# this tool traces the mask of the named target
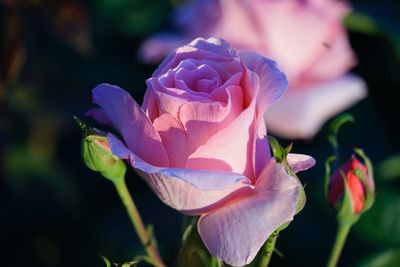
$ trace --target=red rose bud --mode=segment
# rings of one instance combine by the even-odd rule
[[[330,204],[346,213],[358,214],[369,209],[372,204],[374,191],[374,183],[372,178],[372,174],[370,174],[366,165],[359,161],[354,154],[342,167],[331,176],[327,197]],[[351,207],[348,212],[344,211],[344,206]],[[348,189],[348,197],[346,197],[346,189]],[[363,154],[359,156],[364,156]]]

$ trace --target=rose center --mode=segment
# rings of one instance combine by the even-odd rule
[[[214,89],[221,86],[222,82],[220,77],[218,73],[213,68],[209,66],[204,64],[197,66],[193,64],[187,66],[183,68],[178,69],[175,74],[175,84],[177,88],[190,91],[206,93],[210,94]]]

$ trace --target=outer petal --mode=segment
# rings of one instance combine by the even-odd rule
[[[266,123],[269,130],[278,136],[290,139],[308,139],[313,137],[319,130],[326,120],[346,109],[366,96],[367,92],[365,83],[359,77],[348,75],[338,79],[313,87],[294,90],[290,90],[283,99],[270,108],[265,115]]]
[[[121,158],[130,160],[132,165],[144,179],[155,193],[165,204],[186,214],[192,215],[205,213],[220,206],[238,196],[242,196],[251,193],[254,189],[248,178],[240,174],[214,171],[204,171],[188,169],[172,168],[158,168],[147,163],[127,148],[121,141],[109,133],[108,138],[113,153]]]
[[[206,144],[199,147],[194,153],[190,155],[186,167],[196,169],[217,170],[241,173],[248,177],[254,177],[252,165],[253,135],[254,131],[252,130],[255,113],[255,101],[253,101],[251,105],[245,110],[227,127],[218,132],[208,140]]]
[[[225,89],[228,96],[227,105],[220,102],[206,103],[188,103],[181,106],[179,113],[179,119],[182,123],[187,133],[189,149],[190,154],[194,152],[199,146],[203,145],[213,136],[220,131],[228,126],[239,116],[242,111],[243,106],[243,96],[241,88],[238,86],[231,86]]]
[[[326,50],[324,43],[329,45],[342,28],[341,21],[344,7],[338,7],[338,3],[342,1],[327,0],[324,6],[313,1],[252,1],[258,3],[252,6],[263,28],[263,42],[267,45],[267,50],[262,54],[273,56],[283,67],[291,82],[297,79],[306,70],[315,63]],[[335,9],[341,8],[340,12]]]
[[[260,88],[257,94],[257,108],[259,113],[262,114],[267,110],[269,106],[278,100],[282,98],[288,87],[288,82],[284,73],[281,72],[276,62],[265,57],[259,54],[252,52],[244,52],[240,53],[241,60],[247,70],[249,70],[259,77],[259,84]],[[255,90],[255,88],[251,88],[249,89]]]
[[[209,251],[215,256],[221,259],[225,262],[233,266],[242,266],[251,262],[254,258],[261,247],[273,231],[283,224],[292,220],[296,210],[298,199],[300,184],[296,179],[288,175],[283,167],[274,161],[270,161],[257,180],[256,189],[252,195],[229,203],[214,211],[202,216],[198,223],[198,227],[199,233]]]
[[[155,128],[161,137],[162,142],[165,147],[169,157],[169,167],[179,167],[177,168],[185,167],[186,165],[187,158],[189,154],[188,137],[180,122],[173,117],[168,114],[164,114],[156,118],[153,124]]]
[[[257,111],[256,115],[257,117],[254,122],[254,135],[253,162],[255,177],[257,177],[270,158],[271,157],[268,142],[264,139],[267,134],[265,125],[262,121],[263,119],[263,115],[271,104],[282,98],[288,87],[288,82],[284,74],[279,69],[275,62],[256,53],[250,52],[245,52],[240,54],[241,60],[245,66],[246,72],[244,81],[248,84],[245,88],[253,89],[257,95]],[[258,90],[251,88],[251,84],[259,86]]]
[[[182,36],[170,33],[160,33],[151,37],[144,42],[139,49],[138,56],[141,61],[147,63],[154,63],[158,62],[174,49],[188,42],[189,40]]]
[[[129,148],[146,161],[157,166],[168,166],[168,156],[162,143],[159,135],[143,111],[126,91],[116,86],[107,84],[102,84],[93,89],[93,102],[101,107],[104,114],[112,124],[122,135]]]
[[[310,156],[302,154],[297,154],[291,153],[287,155],[287,160],[291,168],[295,173],[306,170],[314,166],[316,162],[315,159]]]

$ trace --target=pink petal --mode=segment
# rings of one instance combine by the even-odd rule
[[[105,125],[110,125],[111,123],[107,117],[104,113],[101,108],[91,108],[86,114],[86,116],[89,116],[96,120],[98,122]]]
[[[307,71],[304,78],[309,80],[316,81],[327,80],[336,78],[341,76],[345,74],[350,68],[356,64],[356,58],[351,48],[345,29],[340,28],[337,33],[330,41],[325,43],[324,47],[319,59],[315,62],[310,67]]]
[[[253,1],[215,1],[219,3],[219,7],[221,14],[218,21],[214,25],[211,32],[211,29],[208,34],[214,36],[218,36],[227,40],[238,50],[257,51],[263,50],[263,45],[261,37],[260,26],[261,26],[253,10],[252,6],[257,5],[256,3],[250,3]]]
[[[246,110],[242,111],[236,119],[227,127],[221,130],[211,137],[206,144],[199,147],[194,153],[190,155],[187,164],[187,168],[210,170],[216,170],[240,173],[248,177],[254,177],[252,165],[253,132],[251,128],[253,124],[255,113],[255,101],[250,105]]]
[[[151,37],[144,42],[139,49],[138,55],[140,60],[145,63],[156,63],[160,61],[169,53],[178,47],[188,42],[188,41],[185,37],[181,36],[171,33],[160,33]]]
[[[162,62],[153,74],[153,78],[154,77],[167,72],[168,70],[173,69],[182,61],[189,58],[198,60],[207,59],[214,61],[221,62],[227,62],[232,61],[232,58],[237,58],[237,53],[230,46],[227,42],[221,39],[213,38],[206,39],[202,38],[197,38],[187,45],[179,47],[173,52],[168,55]]]
[[[189,149],[189,153],[193,153],[199,146],[203,145],[213,136],[229,125],[239,115],[242,110],[243,97],[242,90],[239,86],[232,85],[225,89],[228,96],[228,101],[226,105],[220,102],[207,103],[193,102],[182,105],[179,111],[179,119],[182,123],[187,133]]]
[[[246,72],[244,79],[245,84],[243,88],[249,88],[251,89],[256,86],[260,88],[254,91],[257,95],[257,118],[255,121],[254,151],[255,151],[253,161],[255,176],[257,177],[265,165],[271,157],[268,142],[264,139],[267,133],[265,125],[262,121],[263,119],[263,115],[269,107],[271,105],[282,97],[286,91],[288,84],[288,82],[285,76],[279,69],[276,63],[256,53],[250,52],[240,53],[241,60],[245,66]]]
[[[341,19],[343,14],[336,11],[335,2],[342,2],[327,0],[328,5],[323,7],[316,1],[258,1],[257,5],[253,5],[254,10],[257,14],[258,19],[262,22],[263,32],[263,41],[267,46],[265,54],[271,56],[281,64],[290,81],[294,81],[307,69],[314,64],[327,48],[324,44],[329,44],[343,27]]]
[[[262,114],[267,110],[269,106],[276,102],[277,100],[281,99],[286,91],[288,86],[288,82],[284,73],[280,71],[280,70],[276,62],[256,53],[252,52],[240,52],[240,57],[247,71],[250,71],[255,74],[258,78],[260,87],[258,91],[257,98],[257,109],[260,114]],[[248,75],[252,75],[249,72]]]
[[[296,211],[299,193],[300,184],[297,180],[286,173],[285,168],[271,160],[257,180],[256,187],[254,194],[244,197],[236,201],[230,202],[216,210],[202,216],[198,223],[198,228],[200,236],[211,254],[221,259],[225,262],[233,266],[242,266],[251,262],[264,243],[274,230],[285,223],[291,221]]]
[[[168,114],[164,114],[154,120],[153,124],[156,130],[160,136],[163,144],[168,154],[169,160],[169,167],[174,168],[184,168],[186,165],[187,158],[189,154],[188,138],[184,129],[181,123],[173,117]]]
[[[116,86],[107,84],[102,84],[93,89],[93,102],[100,106],[104,114],[116,129],[120,132],[129,148],[144,160],[156,166],[168,166],[168,156],[159,135],[143,111],[126,91]]]
[[[366,96],[367,92],[365,83],[358,77],[351,75],[347,75],[338,79],[313,86],[309,88],[303,88],[296,90],[289,90],[285,97],[270,108],[265,115],[266,122],[268,129],[274,134],[281,137],[289,139],[309,139],[314,137],[324,123],[333,116],[348,108]]]
[[[205,145],[199,147],[189,158],[187,165],[188,168],[201,169],[214,169],[242,173],[248,177],[256,177],[268,161],[270,157],[267,141],[264,139],[266,134],[263,119],[263,114],[269,105],[273,103],[282,96],[287,87],[287,81],[283,73],[277,68],[276,63],[257,54],[253,53],[242,53],[240,54],[245,70],[246,70],[242,79],[242,90],[245,95],[244,105],[248,105],[230,125],[226,129],[221,130],[211,137]]]
[[[121,158],[130,160],[132,165],[155,193],[165,204],[186,214],[191,215],[201,214],[210,211],[239,196],[247,195],[253,191],[255,187],[250,184],[250,180],[246,177],[240,174],[214,171],[203,171],[187,169],[173,168],[159,168],[151,165],[144,161],[127,148],[120,140],[111,134],[109,134],[108,139],[112,149],[113,154]]]
[[[315,159],[310,156],[302,154],[297,154],[291,153],[287,155],[287,160],[291,168],[295,173],[306,170],[314,166],[316,162]]]

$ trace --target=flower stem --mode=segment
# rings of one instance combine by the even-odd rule
[[[351,228],[352,224],[346,223],[340,223],[339,226],[337,233],[335,242],[332,248],[331,254],[329,260],[327,264],[327,267],[336,267],[342,251],[347,237]]]
[[[124,177],[120,179],[116,179],[114,182],[117,191],[126,209],[131,221],[140,240],[147,254],[151,260],[155,267],[165,267],[165,265],[162,261],[157,249],[148,232],[145,226],[137,208],[130,194],[126,185]]]
[[[258,266],[261,267],[266,267],[268,266],[274,250],[276,241],[279,235],[279,231],[274,231],[270,236],[264,245],[264,246],[262,250],[262,254],[260,258]]]

